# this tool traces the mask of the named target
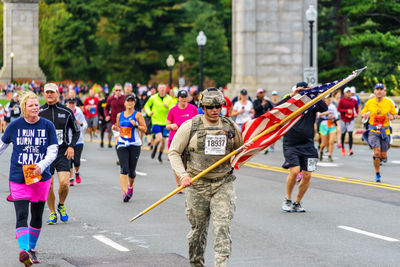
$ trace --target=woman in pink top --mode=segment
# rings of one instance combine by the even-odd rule
[[[192,118],[198,114],[197,107],[193,105],[188,103],[188,94],[186,90],[180,90],[177,95],[178,100],[178,104],[169,110],[168,117],[167,115],[166,129],[169,130],[168,148],[169,148],[173,138],[179,127],[186,121]],[[180,180],[175,173],[174,173],[178,188],[180,185]],[[182,194],[182,191],[178,192]]]

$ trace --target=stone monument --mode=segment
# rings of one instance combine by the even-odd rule
[[[9,82],[12,74],[14,80],[27,79],[27,80],[31,79],[37,81],[41,81],[45,82],[46,78],[39,65],[39,13],[38,4],[39,0],[3,0],[3,9],[4,23],[3,27],[4,31],[3,46],[3,66],[0,72],[0,82],[3,83]],[[13,53],[13,59],[10,57]]]
[[[317,6],[317,0],[233,0],[232,20],[232,76],[229,93],[236,96],[243,87],[250,91],[250,96],[254,97],[256,89],[260,87],[266,89],[269,96],[272,90],[278,91],[281,96],[289,92],[293,85],[303,80],[303,69],[310,66],[310,57],[309,24],[305,17],[305,13],[309,5]],[[314,22],[313,37],[313,45],[314,49],[312,66],[317,67],[316,51],[317,45],[316,31],[318,22]]]

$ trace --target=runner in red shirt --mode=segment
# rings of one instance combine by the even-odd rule
[[[92,136],[97,136],[94,134],[96,134],[98,123],[98,113],[97,108],[99,100],[98,99],[95,95],[94,89],[90,89],[89,92],[89,96],[85,99],[84,104],[84,111],[88,125],[88,130],[90,137],[90,141],[92,141]]]
[[[230,117],[232,112],[233,107],[233,103],[232,102],[229,98],[225,96],[224,91],[225,89],[221,87],[220,86],[219,90],[223,93],[226,103],[225,105],[222,105],[222,107],[221,111],[222,115],[226,117]]]

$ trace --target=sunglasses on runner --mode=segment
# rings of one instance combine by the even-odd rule
[[[218,109],[219,109],[223,106],[219,105],[214,105],[216,106],[205,106],[205,108],[210,110],[215,108]]]

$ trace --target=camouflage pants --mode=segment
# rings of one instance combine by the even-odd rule
[[[197,180],[194,185],[187,188],[185,193],[186,207],[186,215],[191,225],[191,230],[187,236],[188,240],[189,254],[190,264],[196,267],[200,267],[204,266],[204,255],[207,239],[207,234],[210,216],[212,220],[212,229],[214,237],[215,266],[222,267],[227,266],[229,257],[231,253],[231,245],[230,226],[233,216],[235,208],[235,195],[233,183],[235,176],[229,175],[228,177],[216,182],[207,181],[206,179]]]

